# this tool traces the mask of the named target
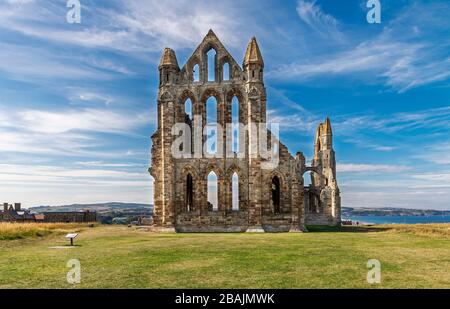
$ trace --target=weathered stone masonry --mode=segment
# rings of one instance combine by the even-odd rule
[[[160,80],[157,108],[158,112],[158,127],[152,138],[152,163],[149,170],[154,179],[154,228],[160,230],[175,230],[179,232],[226,232],[263,231],[270,232],[305,231],[308,224],[321,225],[340,225],[340,195],[336,180],[335,156],[332,143],[332,131],[329,118],[318,126],[312,166],[307,167],[302,152],[292,156],[285,145],[279,143],[279,165],[273,169],[263,169],[264,160],[259,156],[255,157],[249,156],[252,134],[246,133],[242,159],[236,155],[226,156],[230,151],[228,146],[217,150],[224,153],[220,158],[174,158],[171,154],[172,143],[177,138],[171,133],[174,123],[185,123],[192,127],[199,120],[204,128],[206,121],[206,101],[213,96],[217,103],[217,121],[224,129],[232,120],[232,98],[237,97],[239,122],[245,125],[252,123],[266,123],[266,90],[264,84],[264,62],[256,39],[252,37],[245,54],[242,69],[225,48],[211,29],[184,66],[179,68],[175,52],[169,48],[165,49],[159,66]],[[212,210],[207,200],[208,188],[207,177],[212,171],[217,175],[218,191],[218,209]],[[239,184],[239,210],[232,209],[232,176],[238,174]],[[207,54],[211,49],[215,49],[214,81],[208,81],[208,61]],[[303,176],[307,172],[311,172],[312,184],[305,188]],[[185,103],[189,98],[192,104],[192,118],[185,111]],[[193,148],[197,147],[196,140],[206,141],[204,136],[192,136]],[[222,137],[225,145],[231,144],[224,131]],[[194,76],[194,67],[200,75],[197,81]],[[224,76],[225,64],[228,68],[229,76]]]

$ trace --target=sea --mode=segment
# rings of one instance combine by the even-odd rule
[[[412,224],[435,223],[450,223],[450,216],[372,216],[351,216],[348,218],[341,218],[344,219],[350,219],[354,222],[358,222],[366,224]]]

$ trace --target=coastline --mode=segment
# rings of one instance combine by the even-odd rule
[[[422,224],[445,223],[450,223],[450,216],[349,216],[341,220],[343,221],[350,220],[352,223],[352,225],[375,225],[398,224]]]

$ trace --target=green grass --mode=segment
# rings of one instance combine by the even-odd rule
[[[157,234],[120,226],[102,226],[89,229],[84,227],[75,242],[79,246],[72,249],[55,249],[50,247],[66,245],[68,241],[60,235],[52,234],[45,237],[0,241],[0,288],[246,288],[450,288],[450,225],[434,225],[326,228],[310,226],[310,233],[296,234]],[[382,284],[370,286],[366,281],[367,270],[366,264],[369,259],[378,259],[382,265]],[[82,283],[74,286],[66,283],[67,261],[74,258],[80,260]]]
[[[70,232],[75,232],[80,230],[84,226],[79,224],[53,223],[12,223],[0,222],[0,240],[8,240],[23,239],[35,237],[43,237],[52,234],[62,234]]]

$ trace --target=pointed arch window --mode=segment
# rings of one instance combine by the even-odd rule
[[[195,64],[193,70],[193,78],[194,82],[199,82],[200,80],[200,69],[199,64]]]
[[[193,189],[193,178],[191,174],[188,174],[186,178],[186,210],[189,212],[193,210],[193,198],[194,194]]]
[[[239,211],[239,177],[237,173],[235,172],[232,176],[232,210],[235,211]]]
[[[215,71],[216,65],[216,50],[213,48],[211,48],[207,53],[207,66],[208,64],[207,80],[210,82],[212,82],[216,81]]]
[[[208,175],[207,184],[208,182],[207,193],[208,210],[213,211],[218,211],[218,182],[217,175],[212,170]]]
[[[217,131],[217,101],[215,97],[209,97],[206,103],[206,128],[207,132],[206,136],[207,140],[206,147],[206,153],[213,155],[217,153],[217,149],[218,145],[217,144],[218,140]]]
[[[185,113],[187,117],[188,117],[190,121],[191,120],[193,119],[192,110],[192,102],[190,98],[188,98],[185,102]]]
[[[223,81],[229,81],[230,79],[230,66],[228,62],[225,62],[223,66]]]
[[[272,206],[273,204],[274,213],[277,214],[281,213],[281,207],[280,203],[281,199],[280,200],[281,195],[280,180],[277,175],[272,178],[271,192],[272,190]]]
[[[231,105],[232,111],[232,151],[236,153],[239,153],[239,103],[238,99],[235,95],[232,99]]]

